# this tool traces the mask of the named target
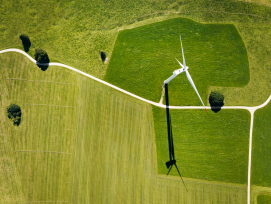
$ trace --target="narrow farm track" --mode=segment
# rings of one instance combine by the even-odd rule
[[[221,186],[217,188],[212,187],[208,188],[202,184],[194,182],[185,181],[188,189],[194,191],[194,197],[197,193],[198,196],[193,198],[185,193],[183,186],[179,185],[180,179],[173,185],[170,181],[171,177],[157,177],[153,168],[156,164],[154,163],[156,155],[156,151],[149,152],[155,148],[151,136],[145,141],[141,136],[143,132],[148,135],[153,135],[153,131],[150,123],[147,129],[141,129],[141,124],[145,122],[151,121],[148,108],[141,104],[136,104],[127,100],[113,95],[107,98],[106,93],[102,93],[107,105],[103,106],[100,111],[94,109],[94,118],[99,116],[100,112],[106,113],[110,119],[110,123],[118,123],[113,125],[105,124],[104,127],[111,127],[107,130],[101,128],[97,134],[109,134],[111,142],[108,140],[107,144],[103,146],[103,141],[99,140],[94,145],[93,141],[88,142],[95,148],[105,154],[105,161],[98,162],[97,170],[93,169],[95,175],[86,175],[87,180],[82,176],[78,181],[75,175],[74,180],[75,184],[79,186],[85,183],[88,187],[98,178],[103,174],[107,178],[103,184],[99,183],[98,186],[97,194],[103,190],[106,190],[106,186],[111,185],[108,189],[108,193],[104,196],[103,203],[109,203],[112,199],[116,202],[123,202],[125,197],[129,197],[137,203],[146,199],[151,203],[170,203],[180,202],[180,199],[184,199],[185,203],[198,202],[194,199],[204,199],[204,195],[209,196],[218,192],[228,192],[228,197],[223,200],[231,199],[231,189]],[[254,114],[256,110],[265,106],[271,99],[271,95],[263,104],[254,107],[238,106],[225,106],[221,109],[243,109],[248,110],[251,114],[249,149],[248,174],[247,196],[247,203],[250,203],[250,184],[253,122]],[[116,90],[152,105],[162,108],[166,108],[165,105],[148,100],[133,94],[113,85],[67,65],[59,63],[49,63],[50,66],[57,66],[64,67],[92,79]],[[23,54],[34,63],[39,64],[33,58],[23,51],[18,49],[9,49],[0,51],[0,53],[11,52],[15,52]],[[77,155],[78,161],[83,161],[75,170],[76,174],[82,171],[82,164],[86,162],[84,152]],[[204,109],[204,107],[196,106],[169,106],[170,109]],[[131,172],[121,164],[124,161],[129,162],[131,168],[139,170],[135,174]],[[82,138],[75,143],[79,149],[83,145],[83,141],[87,139],[82,131]],[[80,197],[80,192],[72,191],[75,201],[82,201]],[[88,103],[98,106],[99,101],[94,101],[90,96]],[[94,192],[85,200],[98,199]],[[91,90],[91,94],[100,94],[99,88],[95,88]],[[123,183],[135,186],[132,191],[126,188]],[[122,152],[127,145],[131,148],[132,152]],[[14,87],[19,79],[13,79],[11,78],[6,80],[13,81]],[[175,198],[175,194],[185,194],[182,198]],[[246,198],[238,198],[234,201],[245,201]],[[143,152],[145,157],[139,158],[136,157]],[[121,176],[126,175],[119,180],[117,184],[117,175]],[[85,123],[83,114],[79,120]],[[114,197],[114,194],[123,194],[118,198]],[[126,139],[122,137],[122,134],[129,135]],[[98,122],[93,120],[92,127]],[[151,187],[155,182],[156,188]],[[83,124],[88,128],[90,124]],[[90,156],[94,161],[96,157]],[[35,88],[31,84],[29,88]],[[132,127],[131,131],[126,127]],[[167,193],[161,194],[162,190]],[[120,129],[125,126],[127,129]],[[123,155],[118,158],[117,155]],[[139,184],[138,180],[143,182]],[[149,189],[144,192],[143,189]],[[84,93],[81,98],[85,97]],[[132,124],[136,124],[133,128]],[[212,109],[208,106],[207,109]],[[109,129],[113,126],[114,129]],[[132,121],[128,122],[130,118]],[[115,168],[108,168],[113,166]],[[147,196],[150,194],[154,196]]]

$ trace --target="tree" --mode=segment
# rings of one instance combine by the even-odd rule
[[[35,51],[35,55],[34,53],[35,59],[38,63],[37,62],[38,67],[40,67],[42,71],[45,71],[48,67],[49,59],[48,55],[46,51],[40,48],[36,48]],[[40,63],[45,63],[44,65],[38,64]]]
[[[13,121],[13,125],[17,125],[17,127],[20,123],[21,119],[21,110],[19,106],[15,104],[10,104],[7,108],[7,114],[8,118],[12,120]]]
[[[48,55],[46,51],[40,48],[36,48],[35,51],[35,55],[34,53],[35,59],[36,61],[40,63],[49,63],[49,59]]]
[[[209,102],[211,106],[211,109],[215,112],[217,112],[221,110],[221,108],[224,104],[224,97],[220,92],[216,91],[212,91],[209,97]]]
[[[28,35],[24,34],[22,34],[19,36],[21,40],[25,51],[28,52],[30,47],[31,47],[31,43],[29,38]]]

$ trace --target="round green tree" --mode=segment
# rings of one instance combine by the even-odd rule
[[[217,112],[221,110],[221,108],[224,104],[224,97],[220,92],[216,91],[212,91],[209,97],[209,102],[211,106],[211,109],[215,112]]]
[[[20,124],[21,118],[21,110],[19,106],[15,104],[10,104],[7,108],[7,114],[8,118],[12,120],[14,125],[18,125],[17,126]]]
[[[35,55],[34,53],[35,59],[36,61],[40,63],[49,63],[49,59],[48,55],[46,51],[40,48],[36,48],[35,51]]]

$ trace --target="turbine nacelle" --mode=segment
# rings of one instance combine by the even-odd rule
[[[174,75],[176,76],[185,71],[190,67],[185,67],[187,68],[182,68],[174,71],[173,74]]]

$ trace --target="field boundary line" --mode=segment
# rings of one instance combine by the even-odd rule
[[[59,82],[45,81],[31,80],[24,79],[12,78],[8,78],[5,80],[16,80],[25,81],[36,82],[49,83],[53,83],[67,85],[76,85],[78,84],[64,83]]]
[[[233,186],[225,184],[209,183],[205,183],[194,181],[184,180],[185,183],[191,183],[195,184],[210,185],[220,186],[234,188],[244,189],[244,187],[240,186]],[[161,179],[171,180],[180,181],[182,180],[168,177],[158,176],[160,175],[156,176]]]
[[[263,16],[255,15],[257,14],[240,13],[233,13],[225,11],[211,10],[213,9],[209,10],[205,10],[203,9],[201,10],[194,10],[182,11],[184,12],[180,11],[170,11],[164,10],[166,11],[160,11],[156,12],[143,15],[133,19],[128,22],[127,24],[130,24],[136,20],[142,18],[153,15],[157,14],[166,13],[180,14],[184,14],[194,12],[208,12],[221,13],[235,15],[241,15],[257,17],[267,19],[271,19],[271,18]]]
[[[13,152],[39,152],[50,153],[54,153],[67,154],[72,154],[70,153],[61,152],[51,151],[42,151],[28,150],[18,150]],[[38,202],[40,202],[39,200]]]
[[[18,202],[21,203],[39,203],[44,202],[42,203],[47,203],[52,202],[50,203],[55,202],[53,203],[60,202],[69,202],[67,201],[31,201],[27,202]]]
[[[24,105],[29,105],[40,106],[38,105],[43,106],[47,106],[60,107],[64,107],[75,108],[75,106],[66,106],[54,105],[40,104],[21,104]]]

